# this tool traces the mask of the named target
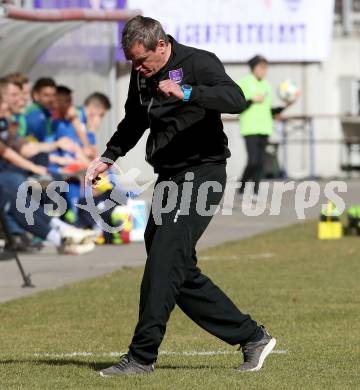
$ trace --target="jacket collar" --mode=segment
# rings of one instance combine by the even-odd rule
[[[165,79],[169,78],[169,72],[176,64],[179,61],[180,57],[179,55],[181,51],[181,45],[170,35],[168,35],[170,44],[171,44],[171,54],[166,64],[160,69],[158,73],[153,76],[156,81],[164,80]]]

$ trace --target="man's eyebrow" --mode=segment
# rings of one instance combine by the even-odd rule
[[[150,53],[148,52],[150,51],[145,51],[141,54],[139,54],[139,58],[144,58],[148,57]]]

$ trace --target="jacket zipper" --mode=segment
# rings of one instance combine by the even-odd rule
[[[137,77],[137,84],[140,102],[142,106],[143,103],[141,95],[140,80],[140,75],[138,72]],[[152,96],[148,106],[147,111],[149,123],[149,127],[151,128],[151,122],[150,113],[151,107],[153,103],[153,98]],[[151,152],[149,156],[146,156],[146,161],[150,162],[151,160],[151,156],[153,155],[155,148],[155,143],[153,138],[152,141],[152,147]]]
[[[153,96],[151,99],[147,110],[149,122],[150,128],[150,134],[151,132],[151,122],[150,113],[151,107],[153,103]],[[151,161],[151,158],[155,150],[155,141],[153,137],[152,140],[152,147],[150,155],[147,159],[148,163],[149,162]]]

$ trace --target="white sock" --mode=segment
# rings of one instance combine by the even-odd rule
[[[56,229],[57,229],[61,232],[62,232],[66,229],[70,228],[72,226],[70,225],[56,217],[52,217],[50,223],[51,228]]]
[[[46,237],[46,240],[52,243],[54,246],[59,247],[61,244],[61,240],[62,238],[60,233],[58,229],[52,228]]]

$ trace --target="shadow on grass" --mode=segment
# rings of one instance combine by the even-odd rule
[[[52,366],[65,366],[72,365],[90,368],[94,370],[100,370],[107,367],[112,364],[110,361],[106,362],[98,362],[84,361],[72,359],[41,359],[37,360],[31,359],[25,360],[27,359],[9,359],[7,360],[0,360],[0,365],[25,364],[43,365]]]
[[[24,359],[9,359],[7,360],[0,360],[0,365],[25,364],[33,363],[35,365],[60,366],[64,366],[73,365],[81,367],[87,367],[93,370],[98,371],[111,365],[115,363],[110,361],[104,362],[94,362],[84,361],[72,359],[41,359],[37,360],[31,359],[28,360]],[[221,368],[225,369],[230,367],[223,365],[206,365],[202,364],[196,365],[168,365],[161,364],[156,366],[156,370],[160,370],[164,369],[171,370],[181,369],[196,370],[208,369]]]

